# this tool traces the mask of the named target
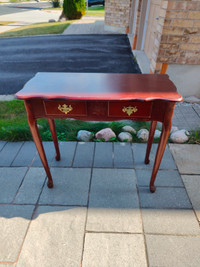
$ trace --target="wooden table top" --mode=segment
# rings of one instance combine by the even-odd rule
[[[143,101],[162,100],[173,101],[177,102],[182,101],[182,96],[178,94],[175,86],[166,74],[131,74],[99,73],[75,73],[39,72],[30,80],[26,83],[22,90],[17,93],[16,97],[23,100],[35,98],[50,99],[63,99],[86,100],[139,100]]]

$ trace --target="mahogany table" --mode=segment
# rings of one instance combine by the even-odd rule
[[[114,74],[92,73],[37,73],[32,79],[25,84],[24,88],[16,94],[16,98],[24,100],[26,110],[30,129],[41,160],[48,178],[48,188],[53,188],[53,182],[46,157],[37,126],[37,118],[47,118],[52,136],[56,152],[56,160],[60,160],[60,154],[54,120],[56,118],[75,118],[81,120],[111,121],[127,119],[145,121],[151,121],[151,125],[144,164],[149,164],[149,157],[155,131],[157,122],[162,122],[162,131],[158,146],[150,182],[150,191],[154,193],[156,189],[154,185],[156,177],[170,132],[172,121],[172,116],[176,102],[182,101],[182,96],[178,94],[175,86],[169,79],[168,75],[156,74]]]

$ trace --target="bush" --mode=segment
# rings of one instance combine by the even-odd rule
[[[60,0],[53,0],[52,3],[54,8],[60,7]]]
[[[66,17],[70,20],[75,19],[79,19],[85,14],[86,10],[85,0],[64,0],[63,5],[63,11]]]

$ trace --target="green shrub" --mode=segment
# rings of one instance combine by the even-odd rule
[[[66,17],[70,20],[75,19],[79,19],[86,13],[86,9],[85,0],[64,0],[63,5],[63,11]]]
[[[53,0],[52,3],[54,8],[60,7],[60,0]]]

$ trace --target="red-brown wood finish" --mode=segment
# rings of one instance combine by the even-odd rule
[[[175,103],[171,102],[169,103],[168,104],[168,108],[165,113],[163,123],[161,136],[159,142],[155,159],[151,177],[150,184],[150,190],[153,194],[154,193],[156,189],[154,185],[154,184],[159,167],[163,156],[168,139],[170,133],[172,122],[172,118],[175,105]]]
[[[49,99],[93,100],[112,100],[110,101],[118,100],[136,100],[147,101],[158,100],[181,101],[182,97],[178,94],[175,86],[169,79],[168,75],[164,74],[126,74],[104,73],[55,73],[37,73],[34,78],[27,82],[23,89],[19,91],[16,95],[17,98],[22,99],[38,98]]]
[[[45,170],[48,178],[48,182],[47,184],[49,188],[52,188],[53,186],[53,182],[51,174],[49,168],[47,160],[40,136],[37,125],[36,120],[33,116],[32,108],[33,110],[34,106],[31,105],[31,101],[27,101],[29,100],[25,101],[25,106],[27,114],[28,122],[33,138],[35,144],[39,155]]]
[[[149,157],[157,121],[163,122],[162,132],[159,143],[150,182],[150,191],[155,193],[155,188],[154,184],[170,132],[172,118],[174,107],[176,102],[182,101],[182,97],[176,92],[176,88],[167,75],[135,74],[111,74],[89,73],[39,73],[25,85],[23,89],[16,94],[16,98],[24,100],[27,113],[29,126],[36,146],[48,178],[48,188],[53,187],[53,182],[36,122],[38,118],[47,118],[52,136],[56,152],[56,160],[60,160],[60,154],[54,120],[56,118],[74,118],[82,120],[110,121],[128,119],[146,121],[151,121],[151,124],[145,159],[145,164],[149,164]]]
[[[54,144],[56,152],[56,157],[55,157],[58,162],[60,159],[60,154],[58,142],[56,131],[55,123],[54,120],[49,118],[48,121],[50,130]]]
[[[149,164],[150,160],[149,162],[149,157],[153,141],[154,137],[154,134],[156,129],[157,121],[152,121],[151,124],[150,128],[148,141],[147,143],[147,147],[145,159],[145,164]]]

